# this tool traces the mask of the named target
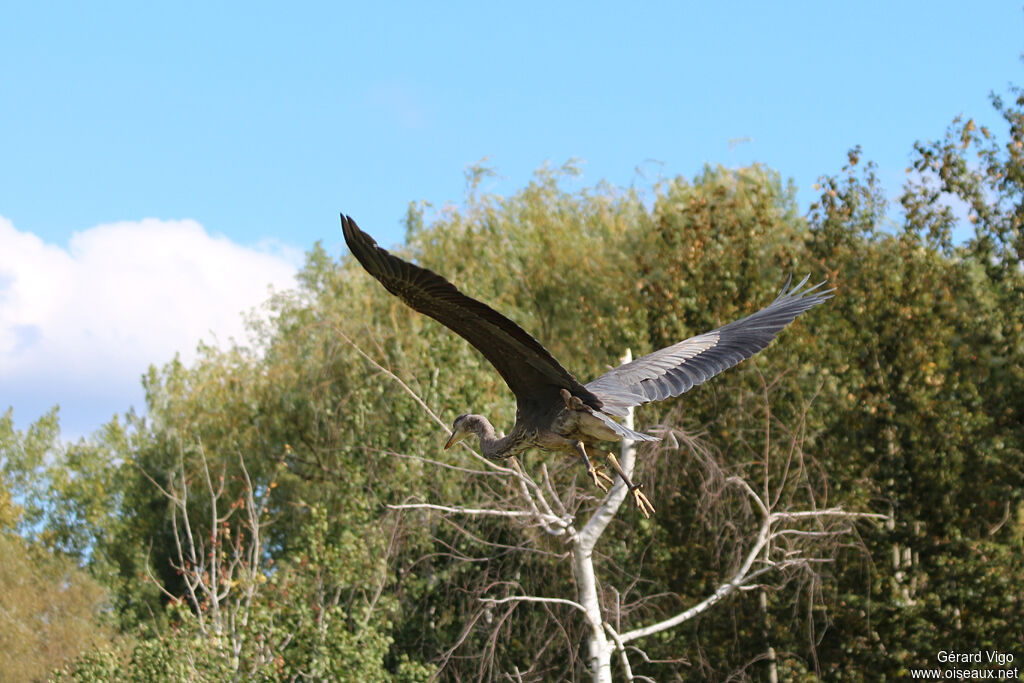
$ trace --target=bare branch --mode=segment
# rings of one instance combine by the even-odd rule
[[[388,376],[407,392],[435,422],[443,428],[450,434],[451,432],[447,425],[442,421],[420,397],[417,393],[413,390],[400,378],[394,373],[380,364],[370,356],[346,334],[337,325],[330,325],[331,329],[349,344],[357,353],[378,370]]]
[[[479,462],[491,470],[519,479],[521,491],[531,507],[540,509],[537,514],[539,519],[546,519],[545,515],[551,518],[559,519],[550,508],[540,487],[518,467],[518,463],[513,458],[514,468],[509,468],[498,465],[495,461],[485,458],[464,442],[460,444]],[[451,430],[414,390],[391,370],[378,363],[337,326],[331,325],[332,329],[353,348],[356,352],[376,369],[389,377],[408,393],[430,418],[449,434]],[[565,534],[564,523],[551,528],[546,527],[546,531],[554,535]]]
[[[725,481],[726,484],[733,484],[742,488],[755,503],[758,508],[764,516],[769,516],[769,509],[759,495],[752,488],[747,481],[737,476],[730,476]]]
[[[889,515],[877,513],[851,512],[837,507],[821,510],[803,511],[789,512],[791,511],[777,512],[773,512],[771,516],[773,520],[792,519],[824,518],[825,517],[838,517],[856,519],[876,519],[882,521],[889,519]]]
[[[635,681],[626,650],[623,642],[613,627],[606,621],[603,625],[605,629],[614,642],[619,653],[622,664],[627,681]]]
[[[727,481],[740,485],[759,505],[766,514],[759,529],[756,539],[748,551],[738,570],[711,595],[692,607],[670,618],[645,627],[633,630],[619,636],[623,643],[638,639],[669,629],[695,617],[735,592],[757,588],[755,580],[769,572],[800,566],[807,566],[816,562],[830,561],[830,558],[794,558],[782,561],[762,560],[765,566],[753,570],[754,564],[766,546],[774,539],[788,535],[816,536],[821,535],[837,535],[845,532],[812,532],[796,529],[772,529],[777,521],[788,520],[819,519],[830,517],[876,519],[883,520],[888,516],[879,514],[847,512],[839,508],[831,508],[826,510],[768,513],[757,495],[744,480],[731,476]]]
[[[478,469],[463,467],[425,457],[420,455],[399,453],[391,450],[375,448],[367,446],[360,446],[365,450],[398,458],[414,460],[442,468],[473,475],[484,476],[508,476],[503,472],[499,471]]]
[[[501,604],[513,602],[525,602],[567,605],[579,610],[586,614],[586,609],[579,603],[571,600],[560,598],[551,598],[535,596],[510,596],[503,598],[487,598],[483,597],[479,598],[480,601],[489,604]]]
[[[533,511],[515,510],[500,510],[481,508],[468,508],[456,506],[448,506],[424,503],[409,503],[407,504],[387,504],[388,509],[425,509],[474,516],[489,516],[513,518],[528,518],[536,516]],[[561,522],[561,518],[541,514],[540,516],[554,522]]]

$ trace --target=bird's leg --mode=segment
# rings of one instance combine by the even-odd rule
[[[587,469],[587,472],[596,486],[606,493],[609,487],[603,482],[613,483],[614,479],[610,477],[592,464],[586,452],[586,449],[582,441],[576,441],[574,445],[581,456],[583,463]]]
[[[560,394],[568,410],[583,410],[583,404],[581,399],[573,395],[567,390],[563,388],[560,390]]]
[[[655,510],[649,499],[641,490],[642,485],[636,485],[632,483],[630,479],[621,466],[614,454],[608,453],[607,458],[612,467],[621,478],[633,497],[635,503],[644,516],[649,519]]]

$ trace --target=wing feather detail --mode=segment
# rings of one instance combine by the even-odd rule
[[[810,277],[806,277],[790,290],[791,278],[787,280],[781,292],[773,302],[758,312],[707,333],[690,338],[613,369],[584,386],[599,397],[606,413],[621,416],[631,407],[680,395],[762,350],[790,323],[802,313],[832,297],[832,289],[820,289],[826,282],[802,289]]]
[[[397,257],[377,245],[376,241],[360,229],[350,217],[342,214],[341,220],[344,237],[352,253],[366,271],[379,281],[386,289],[412,308],[438,321],[468,341],[494,366],[516,396],[520,405],[541,406],[561,401],[558,391],[563,387],[595,409],[602,409],[601,401],[580,383],[533,337],[512,321],[485,304],[464,294],[442,276]]]

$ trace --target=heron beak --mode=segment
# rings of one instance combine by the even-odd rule
[[[469,434],[469,432],[462,430],[457,430],[451,434],[446,443],[444,447],[444,451],[449,449],[456,444],[464,440]]]

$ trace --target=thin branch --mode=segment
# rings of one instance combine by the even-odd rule
[[[625,675],[627,681],[635,681],[628,657],[625,646],[615,629],[606,621],[603,625],[605,629],[614,642],[619,653]]]
[[[546,461],[541,463],[542,480],[546,491],[555,502],[559,509],[563,518],[569,518],[569,514],[561,498],[554,489]]]
[[[756,587],[752,585],[755,579],[771,571],[780,571],[790,567],[807,565],[815,561],[821,562],[827,560],[811,558],[796,558],[779,562],[764,560],[767,565],[752,571],[754,563],[766,545],[773,539],[783,535],[800,533],[809,535],[818,532],[802,532],[792,529],[771,530],[774,523],[781,520],[814,519],[829,517],[887,519],[885,514],[848,512],[838,508],[816,511],[807,511],[768,513],[757,495],[744,480],[732,476],[727,481],[740,484],[765,512],[767,517],[762,521],[757,538],[740,567],[727,582],[722,583],[712,595],[688,609],[670,618],[648,626],[630,631],[620,636],[623,643],[666,630],[695,617],[734,592]]]
[[[829,517],[859,518],[885,520],[889,520],[889,515],[876,513],[850,512],[837,507],[821,510],[786,512],[775,512],[770,514],[773,520],[790,519],[799,519]]]
[[[575,531],[571,525],[572,518],[568,515],[561,517],[555,515],[538,484],[524,472],[517,458],[513,456],[512,460],[520,486],[520,490],[532,513],[543,522],[545,519],[557,521],[553,527],[547,523],[543,523],[544,530],[551,535],[562,535],[568,532],[571,538],[575,538]]]
[[[554,514],[544,497],[543,492],[537,484],[517,467],[513,468],[504,467],[489,459],[485,458],[464,442],[460,445],[467,449],[473,457],[490,469],[517,478],[526,497],[534,506],[534,498],[540,501],[541,513],[557,518]],[[331,325],[332,329],[343,339],[363,358],[375,368],[396,382],[403,390],[409,394],[431,419],[445,430],[450,435],[451,430],[414,390],[391,370],[383,366],[364,351],[347,335],[335,325]],[[560,534],[565,531],[547,529],[549,533]]]
[[[586,609],[579,603],[575,601],[559,598],[550,598],[534,596],[509,596],[504,598],[487,598],[483,597],[479,598],[479,601],[490,604],[500,604],[512,602],[527,602],[553,604],[562,604],[570,606],[586,614]]]
[[[377,369],[391,378],[411,396],[433,420],[450,434],[451,430],[431,409],[419,396],[416,392],[412,389],[400,378],[394,373],[380,364],[359,347],[354,341],[339,328],[335,325],[330,325],[334,332],[347,342],[356,352]]]
[[[474,516],[490,516],[512,518],[519,518],[539,516],[544,520],[562,523],[561,519],[552,515],[546,515],[525,510],[499,510],[483,508],[469,508],[457,506],[448,506],[425,503],[409,503],[405,504],[388,504],[387,508],[396,510],[409,509],[425,509]]]
[[[343,339],[362,357],[375,368],[393,380],[407,393],[411,396],[414,400],[432,420],[444,429],[448,435],[452,433],[450,428],[426,403],[409,385],[389,369],[382,365],[370,356],[346,334],[335,325],[330,325],[331,329]],[[479,454],[467,445],[463,444],[475,458],[491,469],[511,475],[515,474],[513,470],[501,466]]]
[[[725,481],[726,484],[736,484],[746,491],[748,495],[755,503],[763,516],[768,517],[770,513],[768,508],[760,497],[745,480],[738,476],[730,476]]]
[[[463,467],[417,455],[399,453],[392,450],[378,448],[367,446],[359,446],[367,451],[391,456],[403,459],[415,460],[438,467],[468,474],[486,476],[506,476],[504,472],[499,471],[478,469]]]

